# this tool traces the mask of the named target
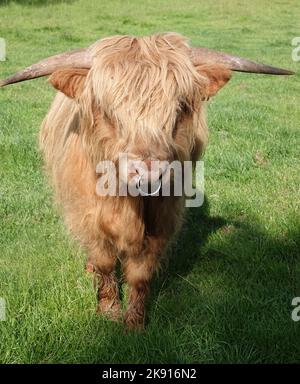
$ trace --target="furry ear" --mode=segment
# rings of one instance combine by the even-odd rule
[[[49,81],[53,86],[53,87],[62,92],[67,96],[71,98],[78,98],[81,94],[83,90],[85,81],[89,70],[87,69],[79,69],[67,68],[65,69],[57,70],[49,77]]]
[[[203,65],[196,66],[197,72],[208,79],[208,83],[206,87],[206,93],[208,98],[213,96],[230,80],[231,76],[231,70],[221,64],[207,64]]]

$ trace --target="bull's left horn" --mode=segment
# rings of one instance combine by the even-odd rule
[[[47,58],[20,71],[0,82],[0,87],[15,83],[33,79],[49,75],[55,71],[59,69],[67,67],[80,68],[91,68],[92,60],[88,50],[86,49],[80,49],[78,50],[70,51]]]
[[[231,55],[221,52],[216,51],[206,48],[191,48],[190,52],[190,56],[192,61],[194,65],[206,64],[215,63],[219,63],[223,64],[233,71],[253,73],[263,74],[280,75],[292,75],[295,73],[289,70],[258,63],[241,57]]]

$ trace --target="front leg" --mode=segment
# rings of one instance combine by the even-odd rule
[[[98,244],[91,248],[87,265],[86,270],[94,273],[94,281],[97,288],[97,312],[114,321],[118,321],[121,317],[121,311],[118,282],[115,274],[116,252],[114,248],[107,242],[103,242],[102,244]]]
[[[126,326],[129,330],[143,330],[145,326],[145,306],[147,295],[149,291],[149,282],[142,282],[139,284],[135,284],[129,285],[129,298],[127,311],[125,313],[124,318],[124,322]]]
[[[107,274],[98,272],[96,276],[98,281],[97,294],[98,303],[97,308],[97,312],[104,315],[111,320],[116,321],[120,320],[121,314],[121,310],[120,303],[118,282],[114,272]]]
[[[143,251],[138,255],[132,255],[128,256],[125,262],[125,275],[129,288],[129,294],[128,307],[124,317],[124,321],[128,329],[135,329],[140,330],[144,328],[145,324],[145,303],[150,290],[150,283],[153,275],[159,265],[159,259],[162,248],[162,242],[154,237],[147,237]]]

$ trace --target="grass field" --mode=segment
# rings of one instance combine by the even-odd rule
[[[299,35],[300,10],[298,0],[267,0],[143,1],[24,1],[11,2],[1,0],[0,5],[0,36],[7,41],[7,62],[0,62],[1,78],[44,57],[67,50],[86,46],[102,37],[115,34],[147,34],[160,31],[176,31],[188,36],[193,44],[219,49],[298,71],[297,76],[286,78],[236,74],[230,83],[208,106],[210,143],[204,158],[206,199],[203,207],[188,210],[186,226],[172,249],[170,265],[153,284],[153,293],[149,302],[149,320],[146,332],[139,334],[125,334],[122,326],[105,321],[95,314],[95,297],[90,276],[83,271],[85,255],[66,233],[60,215],[53,207],[51,191],[43,175],[41,159],[36,144],[40,124],[55,93],[44,79],[0,89],[0,297],[5,298],[7,305],[6,321],[0,322],[0,363],[97,363],[104,362],[151,363],[300,362],[300,322],[292,322],[291,315],[293,297],[300,296],[300,227],[299,212],[300,158],[299,143],[300,101],[299,64],[291,60],[292,38]]]

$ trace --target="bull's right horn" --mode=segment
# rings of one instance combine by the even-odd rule
[[[83,68],[90,69],[92,64],[92,59],[89,53],[88,49],[79,49],[52,56],[30,66],[18,72],[4,80],[0,82],[0,87],[3,87],[7,85],[16,83],[37,78],[45,76],[52,74],[56,70],[67,67],[79,68]]]

